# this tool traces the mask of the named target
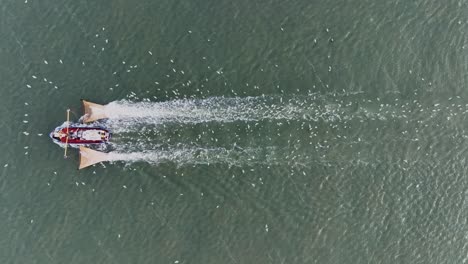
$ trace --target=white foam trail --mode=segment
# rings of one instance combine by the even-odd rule
[[[298,154],[294,150],[290,152],[272,147],[242,149],[238,148],[228,149],[219,147],[205,148],[183,145],[173,146],[168,149],[160,149],[169,144],[174,144],[166,135],[145,133],[155,127],[166,123],[187,124],[194,124],[210,122],[224,123],[229,122],[257,122],[263,120],[279,120],[341,122],[353,119],[364,120],[381,120],[404,117],[405,112],[391,106],[382,105],[374,110],[364,107],[363,103],[339,101],[325,97],[308,96],[285,99],[281,97],[266,96],[262,97],[228,98],[218,97],[202,99],[184,99],[165,102],[151,102],[147,100],[140,102],[134,102],[125,100],[112,102],[104,107],[105,115],[109,117],[105,125],[111,129],[116,136],[116,140],[108,157],[110,161],[121,161],[129,163],[138,162],[146,162],[152,164],[157,164],[163,162],[173,162],[178,165],[223,163],[232,166],[242,166],[252,164],[263,164],[267,165],[282,164],[307,164],[311,162],[306,154],[305,160],[301,160]],[[119,132],[130,132],[130,138],[121,135],[119,139]],[[185,141],[191,138],[174,138]]]
[[[263,97],[228,98],[220,97],[214,97],[203,99],[184,99],[165,102],[133,102],[125,100],[112,102],[105,106],[104,111],[109,120],[107,125],[115,132],[122,132],[136,129],[140,125],[168,123],[168,122],[189,124],[211,122],[224,122],[272,120],[302,120],[331,122],[348,120],[354,118],[386,119],[386,115],[374,112],[362,107],[352,108],[338,103],[325,101],[314,97],[292,98],[287,100],[280,97],[265,96]]]
[[[110,103],[105,107],[106,115],[111,119],[115,119],[119,120],[126,119],[144,119],[148,122],[157,123],[168,121],[181,122],[185,123],[218,122],[248,121],[266,119],[285,119],[296,118],[299,114],[303,114],[307,109],[301,108],[297,105],[289,104],[267,104],[266,100],[259,97],[233,98],[212,97],[207,99],[188,99],[176,100],[165,102],[142,102],[118,101]]]
[[[261,150],[252,148],[246,149],[204,148],[182,148],[184,149],[179,149],[160,151],[147,151],[126,153],[120,152],[112,152],[108,153],[109,161],[122,161],[131,163],[136,162],[147,162],[151,164],[156,164],[164,162],[173,162],[178,164],[179,166],[193,164],[209,164],[222,163],[231,166],[241,166],[265,163],[271,165],[276,162],[274,158],[263,155],[261,155]]]

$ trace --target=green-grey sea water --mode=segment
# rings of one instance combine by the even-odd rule
[[[114,1],[0,0],[0,235],[0,263],[319,263],[465,263],[468,259],[468,151],[468,72],[467,29],[468,1],[331,0],[257,1],[120,0]],[[114,133],[111,148],[114,161],[78,171],[78,150],[69,148],[69,159],[63,159],[63,149],[52,143],[47,133],[65,121],[65,109],[70,108],[74,122],[82,115],[80,98],[113,106],[115,116],[108,123]]]

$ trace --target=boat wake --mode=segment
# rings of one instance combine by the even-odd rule
[[[353,156],[357,164],[370,164],[378,158],[373,154],[379,149],[387,149],[394,152],[400,151],[419,142],[432,142],[443,137],[453,139],[461,136],[465,138],[463,125],[468,111],[468,107],[451,99],[444,103],[429,103],[423,104],[417,101],[408,102],[399,98],[390,98],[370,100],[363,94],[312,95],[291,97],[267,96],[239,98],[216,97],[203,99],[183,99],[164,102],[153,102],[146,100],[135,102],[128,100],[115,101],[96,109],[99,116],[105,115],[107,119],[94,123],[109,128],[113,133],[112,143],[106,149],[94,149],[106,153],[104,160],[115,161],[122,161],[126,163],[143,162],[154,164],[165,162],[174,163],[178,165],[223,163],[232,166],[242,166],[250,164],[285,164],[289,167],[300,166],[310,166],[315,163],[325,164],[350,162]],[[440,127],[452,127],[453,134],[440,131]]]
[[[225,164],[229,166],[244,166],[258,164],[272,165],[279,164],[279,160],[273,154],[275,153],[274,148],[269,148],[268,152],[264,149],[256,148],[247,148],[243,149],[239,148],[228,149],[224,148],[178,148],[163,150],[151,150],[136,152],[119,152],[117,151],[108,153],[107,161],[121,161],[130,163],[137,162],[146,162],[152,164],[157,164],[165,162],[170,162],[175,163],[179,166],[192,165],[199,165],[203,164],[207,165],[216,164]]]
[[[380,120],[405,117],[405,113],[388,107],[375,110],[365,104],[354,101],[346,102],[311,96],[285,98],[276,96],[263,96],[259,97],[234,98],[216,97],[202,99],[183,99],[164,102],[152,102],[148,100],[141,102],[134,102],[127,100],[115,101],[99,108],[99,115],[106,116],[105,124],[113,133],[113,143],[106,149],[99,150],[107,152],[106,161],[121,161],[129,163],[142,162],[157,164],[164,162],[173,162],[178,165],[223,163],[232,166],[239,166],[255,164],[275,165],[273,164],[308,163],[307,159],[300,161],[300,156],[309,157],[308,155],[316,151],[316,145],[312,144],[315,133],[310,124],[317,122],[323,122],[331,124],[345,124],[349,121]],[[303,144],[314,146],[313,150],[305,148],[298,152]],[[295,130],[284,134],[284,130],[292,129],[291,122],[296,124]],[[298,145],[290,151],[283,150],[293,145]]]
[[[213,97],[205,99],[183,99],[164,102],[135,102],[124,100],[111,102],[104,107],[105,114],[109,119],[107,124],[114,132],[124,132],[139,129],[144,125],[157,125],[165,123],[193,124],[197,123],[218,122],[222,123],[235,122],[249,122],[265,120],[296,120],[333,122],[354,119],[352,118],[385,119],[393,113],[382,114],[374,112],[356,104],[345,105],[334,102],[329,102],[312,97],[296,97],[288,99],[275,96],[254,97],[238,98]]]

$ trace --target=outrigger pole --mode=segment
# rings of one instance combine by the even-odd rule
[[[69,117],[70,109],[67,109],[67,131],[65,146],[64,154],[64,158],[67,158],[67,150],[68,146],[69,134]]]

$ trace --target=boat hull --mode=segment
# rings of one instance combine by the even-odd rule
[[[98,127],[94,126],[91,127],[78,124],[72,124],[68,126],[64,125],[58,127],[51,132],[49,136],[56,143],[62,146],[68,145],[72,147],[86,146],[91,145],[98,145],[107,144],[111,138],[111,134],[109,130],[102,127]]]

